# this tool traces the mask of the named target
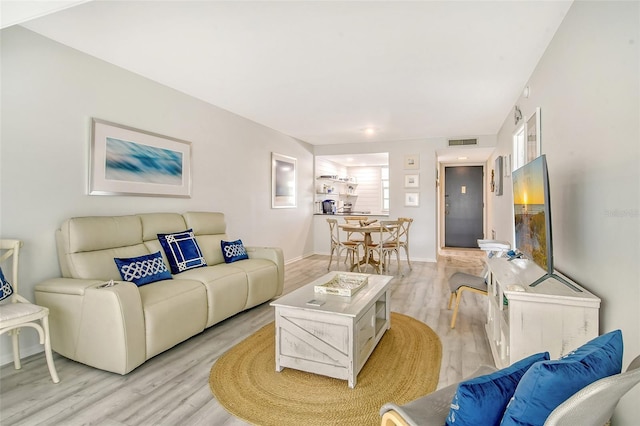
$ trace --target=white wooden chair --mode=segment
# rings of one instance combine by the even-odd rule
[[[330,269],[334,253],[336,253],[336,269],[339,269],[339,260],[342,251],[347,250],[347,256],[351,261],[351,270],[355,266],[360,273],[359,254],[359,248],[361,243],[353,241],[341,241],[340,236],[340,230],[337,219],[327,219],[330,228],[331,248],[328,270]]]
[[[15,369],[21,369],[19,346],[19,332],[22,327],[32,327],[38,332],[40,343],[44,345],[46,360],[52,380],[55,384],[60,381],[53,361],[49,331],[48,318],[49,312],[48,308],[33,304],[18,294],[18,270],[19,250],[22,245],[22,241],[10,239],[1,239],[0,248],[4,253],[0,257],[0,264],[11,259],[11,282],[5,275],[5,279],[13,286],[13,293],[5,303],[0,304],[0,334],[8,333],[12,336],[13,356]]]

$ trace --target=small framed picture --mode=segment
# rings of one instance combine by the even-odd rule
[[[409,175],[405,175],[405,188],[418,188],[419,186],[419,175],[417,174],[407,174]]]
[[[411,170],[416,170],[420,168],[420,166],[419,155],[415,154],[411,155],[406,155],[405,158],[404,165],[404,169]]]
[[[509,154],[504,156],[503,168],[504,176],[505,177],[510,177],[511,175],[511,166],[512,168],[511,161],[511,154]]]
[[[410,207],[418,207],[419,205],[419,193],[415,192],[409,192],[405,193],[405,206]]]

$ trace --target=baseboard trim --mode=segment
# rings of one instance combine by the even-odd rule
[[[21,360],[22,360],[30,356],[38,354],[44,352],[44,348],[43,345],[38,344],[28,347],[20,347],[20,356]],[[4,366],[8,364],[13,364],[13,351],[12,347],[9,353],[0,355],[0,366]],[[11,347],[11,342],[9,342],[8,347]]]

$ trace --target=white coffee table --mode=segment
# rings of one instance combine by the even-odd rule
[[[382,275],[369,275],[368,284],[350,297],[314,293],[314,286],[328,282],[337,272],[332,272],[270,303],[275,307],[275,343],[276,371],[280,372],[286,367],[336,378],[348,380],[348,385],[351,389],[356,385],[357,375],[390,325],[390,282],[393,277]],[[312,300],[319,301],[320,306],[307,304]]]

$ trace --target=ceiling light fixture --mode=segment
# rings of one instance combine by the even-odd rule
[[[469,158],[465,156],[461,156],[463,157],[458,157],[458,160],[466,160]]]
[[[370,136],[375,134],[376,133],[376,129],[373,127],[368,127],[364,129],[363,130],[365,134]]]

